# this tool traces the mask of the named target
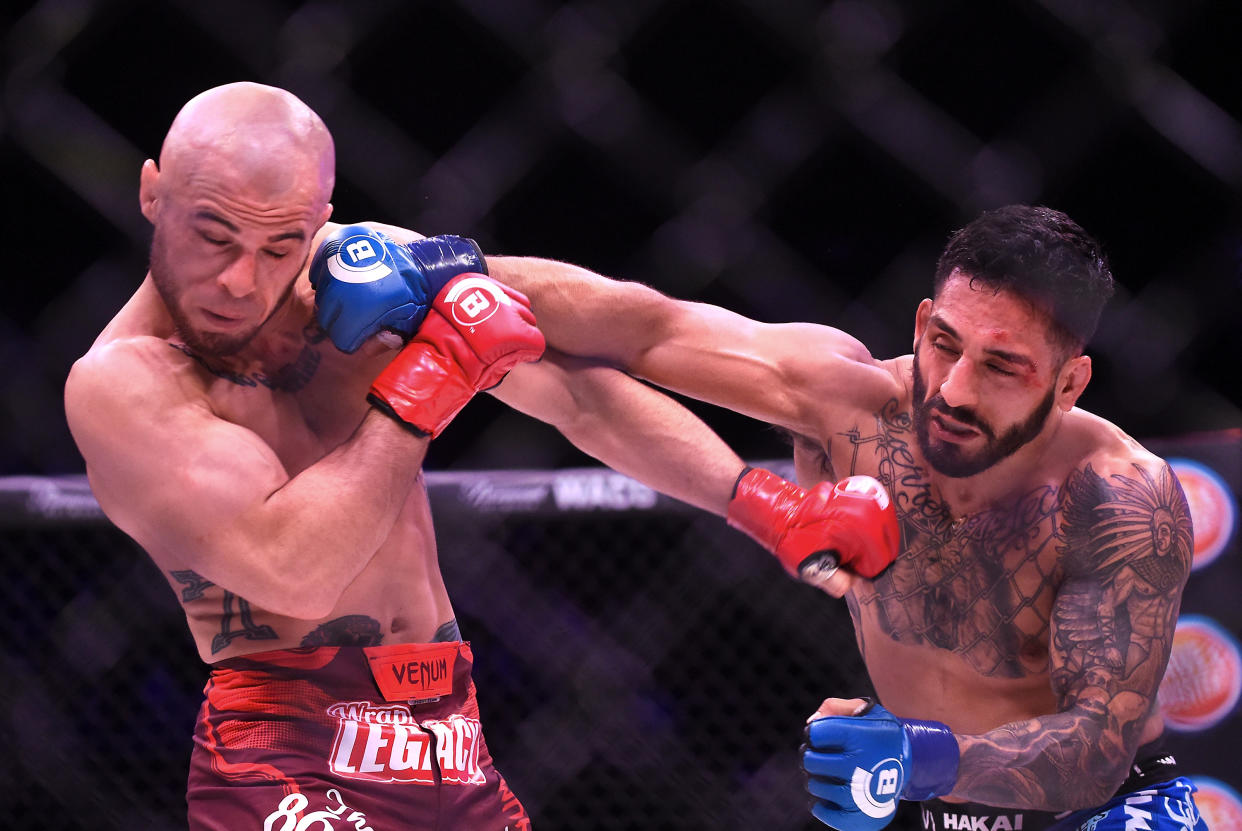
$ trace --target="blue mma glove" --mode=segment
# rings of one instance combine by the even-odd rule
[[[461,273],[487,273],[483,254],[472,239],[447,235],[421,239],[407,245],[398,244],[382,233],[361,225],[342,226],[322,242],[311,263],[309,277],[316,294],[316,317],[337,348],[348,353],[355,352],[364,341],[382,331],[396,331],[404,341],[410,338],[422,322],[432,301],[447,282]]]
[[[899,719],[875,703],[865,713],[855,716],[830,716],[811,721],[806,729],[806,741],[802,749],[802,765],[808,777],[807,790],[815,799],[811,813],[823,823],[839,831],[878,831],[891,821],[896,811],[898,799],[926,800],[952,791],[957,779],[959,751],[954,735],[944,723]]]

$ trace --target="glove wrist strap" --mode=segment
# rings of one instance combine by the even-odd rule
[[[373,381],[367,398],[379,409],[422,435],[437,437],[457,413],[469,402],[475,391],[466,381],[455,364],[426,343],[415,341],[405,347]]]
[[[743,532],[757,541],[769,551],[774,553],[790,522],[792,513],[797,507],[804,493],[801,488],[766,470],[755,468],[746,468],[735,485],[734,494],[727,508],[726,520],[730,526]]]
[[[414,241],[405,245],[411,256],[421,267],[430,289],[429,296],[434,298],[443,286],[453,278],[464,273],[488,274],[485,258],[478,244],[472,239],[450,235],[439,235]]]
[[[367,396],[368,402],[375,408],[393,420],[410,433],[421,438],[430,438],[432,434],[409,422],[404,420],[387,401],[374,392],[370,392]]]
[[[940,722],[900,719],[903,729],[910,759],[909,776],[901,795],[903,799],[921,801],[950,793],[956,784],[960,755],[956,738],[948,726]]]

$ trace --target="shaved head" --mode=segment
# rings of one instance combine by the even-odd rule
[[[334,184],[334,149],[331,135],[320,117],[292,93],[275,87],[246,82],[211,88],[188,101],[176,116],[163,142],[158,163],[148,159],[141,170],[139,195],[142,212],[153,225],[149,274],[178,333],[195,354],[224,356],[242,351],[277,312],[290,306],[295,284],[307,261],[314,236],[332,214],[330,199]]]
[[[331,135],[319,116],[298,98],[286,90],[249,82],[240,82],[212,88],[192,98],[178,113],[164,140],[158,166],[173,188],[205,176],[220,177],[246,186],[268,197],[277,198],[308,187],[314,189],[313,198],[326,205],[334,185],[334,148]]]

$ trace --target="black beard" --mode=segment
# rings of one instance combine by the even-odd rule
[[[926,400],[927,387],[921,376],[916,345],[913,366],[913,388],[912,413],[917,440],[924,457],[935,471],[952,478],[966,478],[986,470],[1008,457],[1035,438],[1042,430],[1054,404],[1054,389],[1050,388],[1046,396],[1029,416],[997,437],[994,430],[970,409],[949,407],[940,394]],[[932,444],[928,427],[930,415],[934,412],[943,413],[964,424],[978,429],[986,440],[985,446],[973,455],[965,453],[960,446],[948,443]]]

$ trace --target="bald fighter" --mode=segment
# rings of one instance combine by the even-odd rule
[[[921,800],[926,831],[957,829],[1167,829],[1197,826],[1192,785],[1159,746],[1163,725],[1155,696],[1166,666],[1192,551],[1191,521],[1183,491],[1169,466],[1111,423],[1075,407],[1092,374],[1084,349],[1113,290],[1113,277],[1097,242],[1065,214],[1042,207],[1011,206],[984,214],[951,237],[935,272],[932,297],[921,301],[914,316],[913,354],[882,360],[844,331],[810,323],[762,324],[721,308],[675,300],[636,283],[612,281],[563,263],[495,260],[493,274],[529,296],[549,343],[560,350],[604,360],[666,388],[781,426],[792,433],[799,483],[810,488],[860,474],[878,478],[896,503],[901,526],[901,555],[872,580],[844,570],[834,573],[825,589],[845,598],[879,703],[845,697],[827,699],[810,720],[803,760],[817,819],[842,831],[875,831],[893,819],[898,799]],[[752,470],[738,484],[742,493],[766,475]]]
[[[329,224],[334,176],[333,140],[321,119],[292,94],[243,82],[207,90],[184,105],[170,127],[157,161],[145,161],[138,186],[141,212],[153,224],[149,274],[72,370],[65,391],[67,416],[94,492],[107,516],[146,550],[179,598],[201,658],[212,667],[195,733],[188,792],[190,829],[409,828],[528,829],[527,813],[496,770],[484,740],[471,676],[472,652],[459,632],[440,571],[421,465],[430,442],[480,389],[556,427],[582,450],[670,495],[723,516],[743,463],[707,428],[674,402],[617,371],[548,352],[525,297],[491,280],[478,246],[461,237],[425,237],[391,226]],[[823,559],[875,574],[895,556],[895,515],[880,491],[805,490],[776,479],[749,495],[748,532],[762,535],[791,570]]]

